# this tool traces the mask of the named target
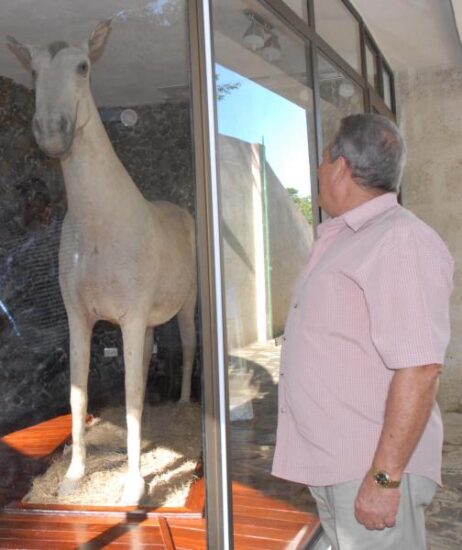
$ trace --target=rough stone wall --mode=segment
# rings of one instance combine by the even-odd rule
[[[408,149],[408,161],[403,180],[402,197],[404,205],[438,231],[450,249],[456,264],[451,310],[452,337],[440,386],[438,398],[443,410],[462,410],[462,196],[462,68],[450,68],[428,69],[398,74],[398,100],[400,125],[404,133]]]
[[[0,238],[0,392],[3,398],[0,413],[0,434],[62,413],[69,408],[68,325],[58,281],[58,253],[60,229],[66,206],[65,192],[59,162],[47,157],[37,148],[30,129],[34,108],[33,92],[5,78],[0,78]],[[189,104],[168,103],[161,105],[135,107],[139,118],[137,125],[131,128],[124,127],[113,115],[105,123],[117,153],[147,199],[166,199],[193,210],[194,196]],[[95,406],[123,397],[123,375],[122,344],[119,328],[100,322],[94,329],[89,386],[90,404]],[[157,331],[159,355],[155,371],[151,367],[151,400],[156,401],[170,397],[179,387],[179,374],[172,375],[174,364],[179,362],[180,345],[176,321],[171,321]],[[104,347],[118,347],[119,357],[103,358]],[[112,115],[117,114],[117,109],[111,109]],[[196,393],[199,385],[195,380]]]

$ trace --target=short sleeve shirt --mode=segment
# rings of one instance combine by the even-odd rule
[[[386,193],[338,217],[321,224],[309,259],[296,284],[284,334],[281,359],[277,440],[273,468],[273,475],[315,486],[330,485],[364,477],[371,465],[382,429],[389,386],[395,370],[430,364],[443,364],[450,335],[449,318],[449,299],[452,289],[453,261],[444,243],[435,231],[397,203],[396,193]],[[430,418],[405,471],[425,476],[441,484],[442,423],[439,408],[435,402]]]

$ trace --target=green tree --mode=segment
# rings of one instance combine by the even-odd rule
[[[291,187],[287,187],[286,190],[291,198],[311,226],[313,224],[313,220],[312,205],[311,197],[307,196],[303,197],[299,197],[297,189]]]
[[[216,74],[216,90],[218,102],[222,100],[229,94],[234,90],[239,89],[240,85],[241,87],[241,82],[229,83],[221,84],[219,83],[219,79],[220,75]]]

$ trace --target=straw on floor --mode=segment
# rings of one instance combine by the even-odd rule
[[[196,404],[183,405],[171,404],[164,404],[156,407],[146,406],[143,416],[143,434],[141,464],[142,473],[147,485],[146,496],[140,504],[150,506],[180,507],[185,505],[189,489],[195,478],[194,472],[201,453],[200,405]],[[125,407],[117,407],[104,410],[88,427],[86,435],[87,450],[86,475],[80,487],[72,494],[65,497],[58,496],[57,490],[70,462],[70,446],[66,447],[61,455],[55,459],[45,474],[36,479],[30,492],[22,500],[28,503],[55,504],[72,504],[96,506],[118,506],[123,488],[123,477],[127,467],[126,444]]]

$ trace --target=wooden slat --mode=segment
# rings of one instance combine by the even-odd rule
[[[173,541],[171,533],[166,519],[164,518],[159,518],[159,525],[162,538],[166,550],[175,550],[175,545]]]
[[[37,458],[44,457],[50,454],[54,451],[68,438],[71,433],[71,414],[60,416],[34,426],[17,431],[2,437],[0,441],[12,449],[26,456]]]
[[[166,548],[170,550],[206,550],[206,521],[203,517],[205,482],[201,479],[193,485],[185,507],[180,509],[121,508],[60,506],[44,507],[41,511],[36,505],[10,504],[0,514],[0,548],[75,550],[96,550],[104,547],[119,550],[135,548],[143,550]],[[264,491],[233,482],[233,498],[235,542],[235,550],[282,550],[296,540],[300,541],[296,548],[302,549],[319,525],[317,518]],[[70,434],[70,414],[5,437],[0,446],[0,473],[5,472],[3,479],[8,480],[15,495],[22,496],[28,483],[46,461],[48,457]]]

